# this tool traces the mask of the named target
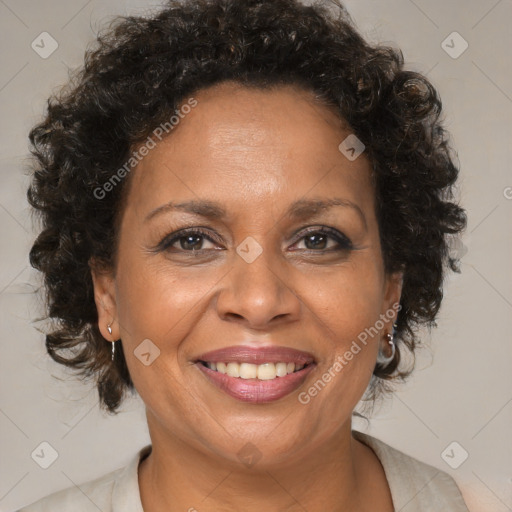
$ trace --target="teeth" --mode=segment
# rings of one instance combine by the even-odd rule
[[[304,368],[305,364],[297,364],[290,362],[266,363],[259,365],[248,363],[243,363],[231,362],[227,363],[221,362],[207,362],[207,367],[220,373],[225,374],[231,377],[246,379],[272,380],[278,377],[282,377],[300,370]]]
[[[276,369],[276,373],[277,377],[282,377],[287,375],[287,364],[285,363],[278,363],[276,364],[275,365]]]
[[[216,365],[216,371],[220,372],[221,373],[226,374],[227,370],[227,366],[225,363],[221,362],[216,362],[218,363],[212,363]]]
[[[240,363],[240,369],[239,374],[242,379],[244,379],[257,378],[258,370],[258,366],[257,366],[253,364],[246,363],[242,363],[241,365]]]
[[[233,377],[240,377],[240,364],[231,362],[227,364],[227,370],[226,372],[228,376]]]
[[[275,364],[273,363],[264,363],[266,364],[259,365],[257,369],[258,373],[257,374],[258,379],[263,380],[271,380],[275,378],[276,378],[276,371]]]

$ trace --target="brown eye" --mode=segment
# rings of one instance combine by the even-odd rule
[[[180,248],[184,250],[198,250],[202,249],[204,238],[202,235],[187,235],[177,239],[179,242]]]
[[[329,251],[344,250],[348,250],[353,248],[351,241],[344,235],[336,230],[333,230],[329,228],[323,228],[319,229],[317,228],[302,236],[298,243],[304,242],[305,250],[309,250],[315,252]]]
[[[174,233],[168,236],[159,244],[158,249],[163,251],[192,252],[208,250],[219,246],[213,239],[213,237],[206,232],[196,228],[197,229],[183,230]],[[213,247],[204,246],[210,243]]]
[[[318,233],[318,234],[307,235],[304,239],[305,243],[307,249],[326,249],[328,244],[329,236],[322,234]]]

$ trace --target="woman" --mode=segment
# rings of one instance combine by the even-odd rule
[[[350,427],[352,415],[362,397],[373,402],[413,370],[402,362],[405,351],[412,356],[418,341],[415,326],[435,324],[446,269],[458,271],[457,261],[448,255],[449,236],[459,234],[467,224],[464,210],[453,201],[452,188],[458,176],[439,117],[442,103],[426,77],[404,69],[400,51],[368,44],[357,34],[341,4],[335,12],[322,5],[307,6],[295,1],[175,0],[153,18],[123,18],[99,37],[98,47],[86,55],[84,69],[60,95],[50,100],[46,119],[32,130],[30,137],[37,162],[28,196],[31,205],[41,213],[44,226],[31,251],[31,264],[45,274],[49,316],[60,323],[47,334],[47,349],[52,358],[95,379],[102,405],[115,414],[126,392],[135,389],[145,403],[151,442],[125,467],[86,484],[56,493],[22,510],[178,511],[293,511],[348,510],[352,511],[435,510],[468,511],[452,477]]]

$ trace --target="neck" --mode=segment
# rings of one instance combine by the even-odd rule
[[[328,440],[322,444],[301,450],[299,455],[283,461],[263,464],[257,460],[254,464],[231,460],[213,451],[202,450],[185,443],[162,428],[148,416],[148,423],[153,447],[151,453],[139,466],[139,483],[142,503],[145,512],[175,511],[180,510],[196,512],[243,510],[247,512],[259,512],[263,510],[270,512],[295,511],[322,512],[326,510],[363,510],[360,490],[367,484],[368,448],[351,437],[351,423],[347,422]]]

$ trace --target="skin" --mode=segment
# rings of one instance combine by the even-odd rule
[[[395,317],[307,404],[301,404],[297,397],[333,366],[336,356],[342,356],[357,336],[400,300],[402,274],[387,275],[383,267],[370,165],[364,154],[351,163],[337,147],[351,132],[332,110],[315,99],[312,93],[290,85],[262,91],[227,82],[194,94],[198,104],[138,165],[130,177],[130,187],[121,220],[116,268],[111,274],[92,271],[100,328],[106,340],[121,339],[131,376],[145,405],[153,452],[139,465],[139,484],[145,512],[189,510],[208,511],[393,511],[393,504],[383,469],[373,450],[351,437],[351,415],[371,379],[379,346]],[[212,385],[194,364],[199,355],[214,349],[243,344],[262,345],[270,343],[304,350],[315,355],[317,365],[297,391],[271,404],[252,404],[238,401]],[[167,211],[145,221],[149,213],[165,203],[207,199],[221,204],[228,214],[222,221],[179,211]],[[285,214],[296,199],[329,199],[335,197],[346,199],[360,208],[334,207],[299,220]],[[197,257],[183,239],[166,250],[154,250],[163,238],[179,229],[202,226],[219,240],[194,239]],[[331,227],[351,239],[354,249],[339,248],[337,240],[317,235],[315,246],[306,243],[304,230],[309,227]],[[249,235],[264,249],[261,255],[250,265],[236,253],[237,246]],[[148,367],[133,355],[135,348],[148,338],[160,349],[160,354]],[[236,455],[249,442],[256,447],[261,458],[249,468]],[[111,322],[112,333],[105,328]]]

